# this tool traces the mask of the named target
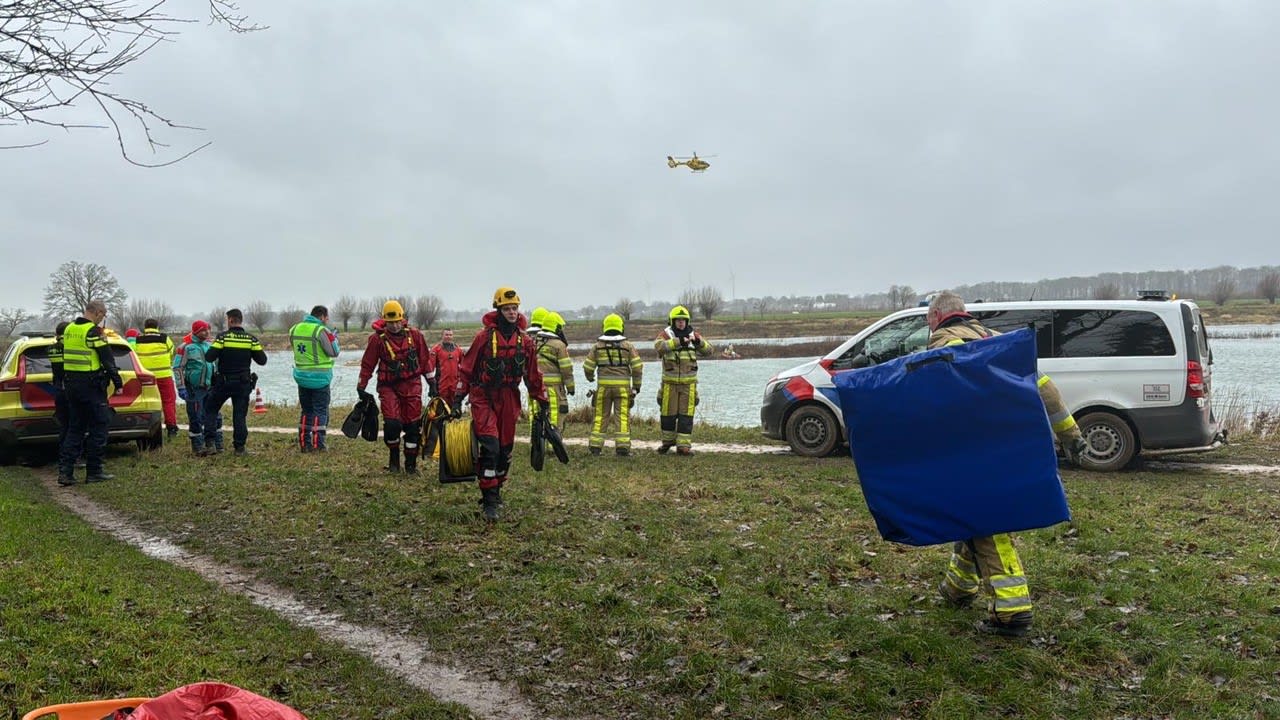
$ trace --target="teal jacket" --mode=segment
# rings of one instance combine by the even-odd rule
[[[328,387],[332,381],[332,368],[299,370],[295,367],[293,371],[293,377],[299,388],[312,389],[320,389]],[[326,356],[332,358],[338,357],[340,351],[336,332],[331,331],[326,328],[320,331],[317,338],[320,351]],[[299,324],[315,324],[323,327],[323,323],[317,318],[309,314],[303,318]]]

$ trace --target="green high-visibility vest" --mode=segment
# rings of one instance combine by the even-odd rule
[[[330,357],[324,353],[320,346],[319,334],[326,329],[319,323],[301,322],[291,328],[289,334],[290,342],[293,352],[295,368],[299,370],[324,370],[331,369],[334,365],[334,358]]]
[[[96,326],[90,320],[72,322],[64,331],[63,345],[64,371],[87,373],[99,371],[103,367],[96,349],[107,344],[106,340],[100,336],[89,338],[87,333]]]

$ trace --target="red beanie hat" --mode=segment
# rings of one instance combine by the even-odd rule
[[[135,328],[129,328],[124,335],[128,338],[140,337],[140,331]]]
[[[210,326],[209,323],[203,320],[195,320],[191,326],[191,332],[193,335],[203,330],[209,329]]]

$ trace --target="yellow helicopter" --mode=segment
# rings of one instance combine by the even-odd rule
[[[695,151],[691,157],[682,157],[678,158],[669,156],[667,158],[669,168],[675,168],[682,165],[688,167],[691,171],[696,173],[704,171],[710,167],[710,163],[704,159],[699,157]],[[706,157],[717,157],[714,155]]]

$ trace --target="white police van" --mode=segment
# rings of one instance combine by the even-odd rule
[[[1162,292],[1147,292],[1139,300],[1091,301],[1043,301],[968,303],[967,310],[989,328],[1001,332],[1030,327],[1036,335],[1039,369],[1055,381],[1089,445],[1083,464],[1092,470],[1113,471],[1126,467],[1135,457],[1212,450],[1227,440],[1211,406],[1213,357],[1198,305],[1188,300],[1171,300]],[[766,385],[761,412],[762,433],[767,437],[787,440],[798,455],[823,456],[834,452],[847,438],[832,376],[836,372],[866,367],[925,349],[930,332],[925,319],[926,306],[894,312],[859,333],[822,357],[777,374]]]

